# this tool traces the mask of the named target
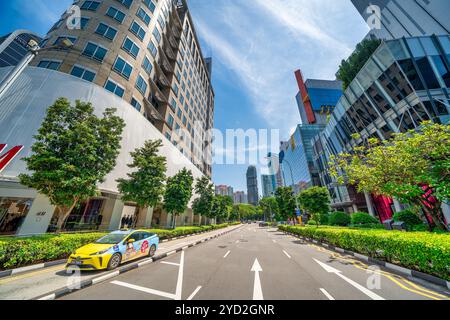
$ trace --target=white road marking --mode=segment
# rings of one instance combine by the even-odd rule
[[[271,240],[274,242],[272,243],[277,243],[276,240]]]
[[[182,285],[183,281],[184,263],[184,258],[185,252],[183,251],[182,250],[181,255],[179,270],[177,283],[175,296],[177,301],[182,299]]]
[[[240,241],[241,240],[236,240],[235,244],[236,243],[237,245]]]
[[[322,262],[315,259],[312,260],[314,260],[323,268],[324,268],[326,272],[335,274],[348,283],[354,287],[368,296],[373,300],[385,300],[384,298],[378,295],[372,291],[352,280],[343,275],[342,275],[341,271],[338,270]]]
[[[176,295],[161,291],[143,287],[119,281],[114,281],[110,283],[113,284],[131,289],[147,293],[154,295],[160,296],[171,299],[175,300],[176,299]]]
[[[180,264],[176,263],[169,262],[163,261],[160,263],[163,264],[175,266],[180,266]]]
[[[336,299],[324,289],[322,288],[320,288],[320,291],[330,300],[334,300]]]
[[[170,252],[169,253],[168,251],[167,256],[170,256],[177,253],[176,252],[175,250]]]
[[[257,259],[255,259],[255,261],[251,270],[253,272],[255,272],[254,286],[253,295],[253,300],[264,300],[263,295],[260,278],[259,273],[260,272],[264,271],[263,270],[259,263]]]
[[[93,284],[98,284],[96,283],[102,282],[108,279],[118,276],[121,273],[118,271],[116,271],[94,279],[92,281]]]
[[[202,286],[198,286],[195,290],[187,299],[189,301],[193,299],[197,293],[201,290]]]
[[[228,251],[224,256],[223,258],[227,258],[227,257],[230,253],[232,251]]]
[[[287,252],[283,250],[283,252],[289,259],[293,259],[292,258]]]

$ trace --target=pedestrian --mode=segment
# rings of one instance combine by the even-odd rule
[[[121,223],[121,228],[122,230],[125,226],[126,220],[126,216],[122,216]]]

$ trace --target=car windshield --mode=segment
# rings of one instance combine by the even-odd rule
[[[103,237],[96,241],[97,244],[117,244],[121,242],[127,235],[125,234],[110,234]]]

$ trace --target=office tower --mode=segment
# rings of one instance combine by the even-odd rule
[[[255,166],[249,166],[246,175],[247,181],[247,185],[248,203],[256,206],[259,202],[258,180],[257,175],[257,170]]]
[[[218,195],[224,196],[228,196],[232,198],[233,198],[234,195],[233,188],[229,186],[225,185],[219,185],[215,187],[215,194]]]
[[[262,186],[263,190],[263,197],[273,197],[276,190],[276,176],[274,175],[261,175]]]
[[[65,39],[69,40],[75,45],[70,49],[58,49],[45,51],[35,59],[34,65],[45,68],[53,68],[61,72],[67,73],[102,87],[129,103],[159,130],[170,141],[205,174],[211,176],[211,141],[205,141],[205,132],[213,127],[214,103],[214,93],[211,83],[211,59],[204,58],[186,1],[163,0],[159,1],[151,0],[136,1],[128,0],[106,0],[102,1],[74,1],[81,8],[81,18],[78,24],[72,25],[66,12],[50,30],[43,41],[43,48],[56,45]]]
[[[248,199],[247,194],[243,191],[238,191],[234,193],[234,204],[248,204]]]
[[[392,199],[366,194],[358,194],[352,185],[341,186],[330,176],[328,165],[332,156],[344,152],[350,152],[354,147],[363,144],[369,137],[387,141],[394,133],[417,129],[423,121],[430,120],[434,122],[446,124],[450,123],[450,100],[448,94],[450,87],[450,36],[428,36],[397,39],[384,42],[372,55],[340,99],[325,129],[313,139],[314,159],[318,167],[321,184],[327,187],[331,195],[333,209],[350,212],[365,211],[377,216],[383,221],[392,218],[393,212],[399,210],[399,204]],[[353,134],[359,134],[362,138],[355,139]],[[448,210],[444,210],[444,214],[448,214]]]
[[[405,37],[412,37],[430,35],[445,35],[450,33],[450,21],[449,17],[450,7],[450,1],[446,0],[352,0],[352,2],[363,18],[371,27],[376,26],[370,32],[368,36],[376,38],[390,40]],[[377,27],[377,21],[373,20],[378,13],[373,9],[372,5],[379,6],[381,18]]]
[[[36,34],[30,31],[26,30],[17,30],[0,38],[0,68],[10,66],[14,66],[27,54],[28,50],[28,44],[31,39],[39,43],[42,41],[42,38]]]

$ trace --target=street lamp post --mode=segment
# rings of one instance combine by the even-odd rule
[[[58,48],[68,48],[73,46],[73,44],[70,40],[66,38],[56,45],[46,48],[40,48],[39,44],[35,40],[31,39],[27,44],[29,50],[27,54],[23,58],[13,69],[5,78],[0,85],[0,100],[7,91],[11,86],[23,72],[26,68],[38,54],[40,52],[51,49]]]

